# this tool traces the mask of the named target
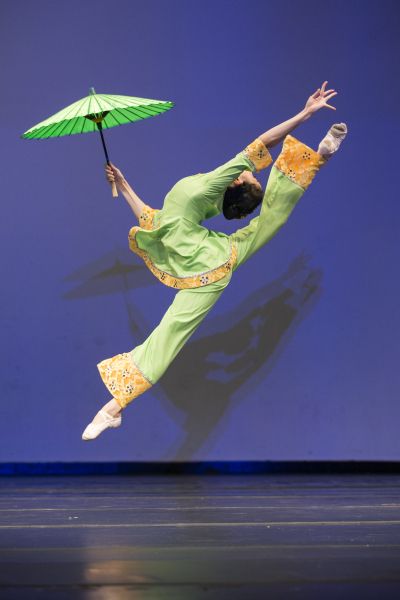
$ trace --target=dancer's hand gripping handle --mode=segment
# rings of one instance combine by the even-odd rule
[[[113,182],[111,183],[112,195],[114,197],[118,197],[118,193],[117,188],[115,182]]]
[[[112,197],[118,197],[118,188],[122,183],[124,179],[122,172],[118,169],[111,162],[110,164],[106,163],[105,167],[105,171],[106,177],[108,181],[111,185],[112,191]]]

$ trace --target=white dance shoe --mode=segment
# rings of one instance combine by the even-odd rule
[[[121,415],[114,417],[108,414],[105,410],[101,409],[97,414],[101,416],[102,420],[96,423],[91,422],[84,431],[82,435],[82,439],[86,441],[92,440],[98,437],[105,429],[110,428],[116,428],[120,426],[122,420]]]
[[[346,136],[348,131],[346,123],[339,123],[332,125],[325,137],[321,141],[318,148],[318,153],[323,156],[326,160],[330,158],[338,149],[341,143]]]

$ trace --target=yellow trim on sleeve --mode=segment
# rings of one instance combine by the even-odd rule
[[[153,225],[154,217],[157,212],[159,212],[158,209],[154,209],[147,205],[146,204],[139,217],[139,224],[141,228],[147,230],[151,230],[153,229]]]
[[[260,139],[257,138],[245,148],[244,152],[247,157],[253,164],[256,170],[259,171],[269,166],[273,161],[270,153],[268,149]]]

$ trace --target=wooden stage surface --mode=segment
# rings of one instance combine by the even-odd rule
[[[400,598],[400,475],[301,475],[275,474],[271,475],[205,475],[4,476],[0,478],[0,597],[5,599],[144,600],[218,600],[287,599],[328,600],[335,598],[390,600]]]

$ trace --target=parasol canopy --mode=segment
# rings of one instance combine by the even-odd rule
[[[91,87],[89,95],[75,102],[43,121],[35,125],[21,135],[22,139],[44,139],[84,133],[96,131],[100,131],[101,139],[108,164],[110,164],[102,130],[159,115],[167,111],[174,106],[173,102],[120,95],[98,94]],[[113,188],[113,197],[118,195],[114,183]]]

